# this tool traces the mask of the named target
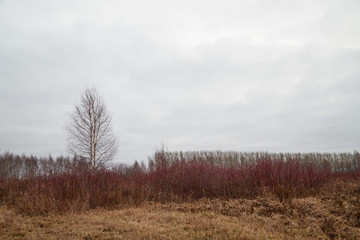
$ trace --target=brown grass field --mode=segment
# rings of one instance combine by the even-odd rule
[[[155,154],[154,161],[149,160],[149,169],[143,168],[135,163],[133,167],[95,170],[88,169],[74,160],[56,161],[60,163],[67,162],[59,171],[50,167],[56,165],[52,159],[39,160],[24,157],[22,164],[10,165],[22,158],[9,154],[0,155],[6,168],[0,176],[0,239],[171,239],[238,239],[242,240],[261,239],[360,239],[360,153],[331,155],[336,158],[333,162],[324,160],[326,154],[315,155],[319,159],[301,158],[266,158],[242,162],[231,162],[238,157],[207,154],[201,156],[197,153],[192,157],[184,158],[182,154],[179,159],[162,151]],[[41,163],[49,168],[34,169]],[[341,155],[345,161],[339,161]],[[23,167],[15,170],[17,165]]]
[[[132,204],[126,205],[124,204],[112,209],[106,209],[100,208],[78,212],[59,214],[24,214],[4,205],[0,207],[0,239],[244,239],[360,239],[360,187],[359,180],[336,181],[323,187],[322,191],[315,196],[300,198],[294,198],[285,202],[279,202],[276,197],[263,195],[254,199],[238,199],[226,200],[205,198],[194,201],[173,203],[169,202],[163,203],[147,201],[137,205]]]

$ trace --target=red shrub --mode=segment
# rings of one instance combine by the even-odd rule
[[[101,170],[96,171],[74,170],[65,173],[29,178],[0,180],[0,200],[24,213],[38,213],[80,211],[100,207],[115,207],[121,204],[137,204],[146,200],[165,201],[180,201],[203,198],[252,198],[264,194],[264,190],[269,191],[282,201],[293,198],[316,193],[319,189],[330,177],[335,176],[313,164],[303,163],[293,160],[284,161],[263,159],[258,161],[229,167],[212,164],[205,161],[185,160],[176,161],[160,164],[148,172],[138,171],[123,172],[119,171]]]

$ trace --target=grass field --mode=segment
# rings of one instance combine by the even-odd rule
[[[356,180],[338,181],[324,186],[324,190],[315,197],[296,198],[286,202],[279,202],[277,198],[269,196],[252,199],[236,199],[226,200],[205,198],[194,201],[175,203],[144,202],[138,205],[121,205],[110,210],[101,208],[72,213],[35,215],[23,214],[5,206],[0,207],[0,239],[250,239],[360,239],[360,183]]]
[[[0,239],[244,239],[360,239],[360,154],[344,155],[348,160],[331,165],[306,159],[263,158],[241,162],[235,162],[228,155],[224,155],[229,161],[220,161],[207,152],[205,158],[200,158],[197,154],[191,159],[180,159],[160,151],[146,170],[138,165],[128,168],[90,170],[73,163],[61,171],[29,171],[33,168],[24,168],[19,175],[10,175],[0,178]],[[4,155],[5,162],[10,163],[21,158]],[[31,161],[32,165],[23,164],[18,166],[38,166],[34,160],[24,158],[25,162]],[[46,163],[54,163],[50,158]],[[326,155],[313,155],[321,158]]]

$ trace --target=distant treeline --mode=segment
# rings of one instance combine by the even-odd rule
[[[71,157],[73,158],[61,156],[54,158],[51,156],[45,157],[41,157],[21,155],[16,155],[12,153],[6,152],[0,155],[0,178],[6,179],[9,178],[21,178],[41,176],[48,175],[54,175],[62,173],[71,172],[75,170],[80,171],[85,171],[90,169],[86,159],[77,156]]]
[[[123,164],[112,165],[110,169],[123,174],[130,174],[140,172],[152,171],[159,167],[168,166],[184,161],[189,162],[196,162],[202,164],[208,164],[213,166],[226,167],[237,167],[262,160],[285,161],[294,160],[303,163],[309,163],[314,164],[324,170],[332,172],[351,172],[360,169],[360,153],[356,151],[352,153],[279,153],[257,152],[214,151],[184,151],[170,152],[163,149],[157,151],[149,158],[147,166],[143,163],[135,162],[134,166],[127,166]],[[78,156],[69,157],[61,156],[54,158],[51,156],[45,157],[41,157],[21,155],[6,152],[0,155],[0,178],[6,179],[9,178],[22,178],[53,175],[64,173],[86,171],[90,169],[90,165],[86,159]]]
[[[47,157],[39,157],[31,155],[30,156],[22,155],[18,155],[8,152],[0,154],[0,179],[8,179],[12,178],[16,179],[25,178],[29,178],[41,176],[49,176],[61,174],[77,173],[77,174],[86,172],[92,169],[91,163],[84,158],[76,155],[71,157],[67,156],[59,156],[54,158],[50,155]],[[136,162],[131,166],[126,166],[128,165],[118,163],[109,165],[98,169],[103,171],[105,168],[119,173],[127,175],[139,172],[145,172],[147,169],[144,163],[139,164]]]
[[[184,161],[191,161],[210,164],[215,166],[228,167],[234,167],[262,160],[276,160],[285,161],[294,160],[303,163],[310,163],[330,172],[349,172],[358,170],[360,167],[360,154],[357,150],[352,153],[280,153],[258,152],[247,152],[225,151],[180,151],[170,152],[163,149],[156,151],[149,159],[148,165],[150,170],[162,165],[170,165],[173,163]]]

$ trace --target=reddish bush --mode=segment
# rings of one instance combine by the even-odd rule
[[[155,170],[150,172],[150,185],[153,193],[160,195],[154,199],[161,197],[166,199],[170,196],[177,196],[181,198],[191,198],[196,199],[204,197],[222,197],[227,198],[254,197],[261,194],[262,189],[267,188],[281,200],[297,196],[303,196],[310,192],[315,190],[329,178],[329,173],[312,164],[300,163],[292,160],[288,161],[282,161],[260,160],[254,163],[244,164],[241,166],[227,168],[205,163],[201,163],[193,161],[187,161],[183,160],[164,166],[159,167]]]
[[[330,173],[320,168],[313,164],[303,163],[293,160],[284,161],[278,160],[261,160],[254,164],[251,170],[256,178],[252,180],[256,182],[257,186],[263,186],[267,187],[278,197],[280,201],[294,197],[303,196],[316,189],[329,179]]]
[[[122,171],[108,170],[88,171],[76,168],[67,172],[20,179],[6,179],[0,180],[0,201],[24,213],[37,213],[80,211],[100,207],[115,207],[121,204],[137,204],[147,200],[162,201],[182,201],[203,198],[253,198],[265,193],[271,193],[276,196],[282,201],[296,197],[301,197],[311,194],[315,194],[326,181],[335,176],[340,177],[313,164],[290,160],[286,161],[265,159],[228,167],[200,161],[182,159],[164,164],[160,164],[148,171]],[[348,176],[344,173],[343,177]]]
[[[125,203],[135,203],[145,198],[144,189],[140,174],[136,176],[128,176],[105,170],[91,171],[78,173],[76,172],[45,176],[41,176],[33,178],[7,180],[0,183],[1,195],[1,200],[7,204],[14,207],[21,212],[30,213],[40,213],[57,212],[80,211],[100,207],[113,207]]]

